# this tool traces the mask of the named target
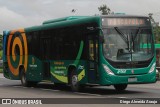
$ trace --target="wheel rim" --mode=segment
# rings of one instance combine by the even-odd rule
[[[73,75],[72,78],[72,84],[75,88],[76,87],[78,82],[78,79],[77,75]]]
[[[24,85],[26,81],[25,75],[23,73],[22,78],[22,84]]]

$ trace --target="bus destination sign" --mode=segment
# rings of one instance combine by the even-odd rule
[[[149,19],[145,18],[103,18],[102,21],[103,26],[139,26],[148,25],[149,23]]]

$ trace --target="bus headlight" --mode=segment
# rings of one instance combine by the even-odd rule
[[[108,66],[104,64],[102,64],[105,71],[110,75],[114,75],[114,73],[110,70]]]
[[[149,72],[150,73],[151,73],[155,70],[156,66],[156,62],[155,64],[154,62]]]

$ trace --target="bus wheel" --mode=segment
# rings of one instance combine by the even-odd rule
[[[72,91],[76,91],[76,92],[80,90],[80,86],[78,80],[78,74],[77,76],[73,70],[70,75],[70,83]]]
[[[26,75],[23,71],[22,69],[21,74],[21,82],[22,86],[27,87],[31,87],[32,85],[32,87],[36,86],[38,82],[28,81],[26,79]]]
[[[123,91],[127,88],[127,84],[116,84],[118,85],[114,85],[114,87],[116,90],[117,91]]]
[[[55,83],[54,82],[54,86],[58,88],[65,87],[66,85],[67,84]]]
[[[28,81],[26,79],[26,73],[25,75],[23,68],[21,71],[21,82],[22,86],[27,87],[28,85]]]

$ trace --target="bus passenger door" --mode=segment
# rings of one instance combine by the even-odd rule
[[[50,61],[49,63],[50,58],[51,54],[50,56],[51,52],[51,39],[49,38],[41,38],[41,44],[40,42],[41,48],[41,58],[43,62],[42,61],[43,71],[43,79],[50,79],[51,74],[50,73]]]
[[[95,35],[91,35],[90,37],[89,35],[88,42],[88,79],[89,83],[96,83],[96,82],[98,78],[97,79],[98,75],[98,39],[96,39]]]

